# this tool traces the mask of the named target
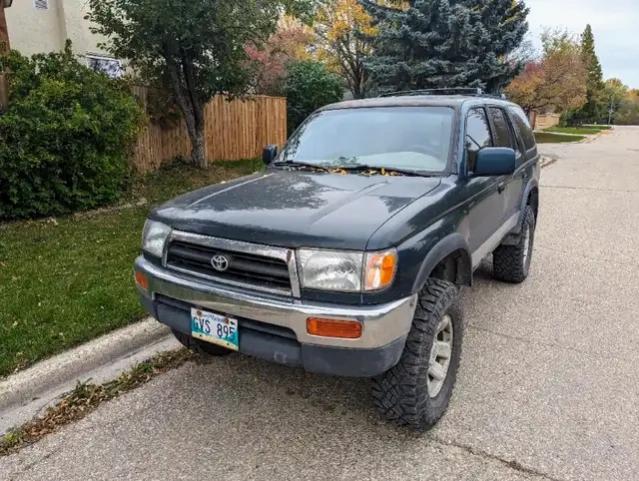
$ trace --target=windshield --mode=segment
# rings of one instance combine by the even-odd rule
[[[445,107],[403,107],[401,108],[369,108],[336,110],[321,112],[305,123],[290,140],[280,159],[289,162],[298,162],[331,167],[342,166],[347,167],[367,166],[375,168],[383,168],[436,173],[442,172],[446,168],[451,144],[451,134],[454,116],[454,109]]]

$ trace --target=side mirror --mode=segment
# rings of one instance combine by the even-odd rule
[[[268,165],[277,157],[278,153],[278,146],[273,144],[269,145],[268,145],[263,149],[262,158],[263,162],[267,165]]]
[[[516,167],[516,154],[514,150],[510,148],[496,147],[487,147],[478,151],[473,176],[493,176],[512,175]]]

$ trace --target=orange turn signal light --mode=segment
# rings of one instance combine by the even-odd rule
[[[385,252],[373,253],[368,253],[366,257],[365,286],[365,290],[370,291],[379,290],[387,287],[392,284],[396,274],[398,260],[396,251],[393,249]]]
[[[135,271],[135,281],[138,286],[145,290],[148,290],[149,286],[149,282],[147,276],[146,276],[142,273],[138,271]]]
[[[362,333],[362,324],[357,321],[350,321],[330,319],[320,318],[307,318],[307,332],[312,335],[326,337],[352,339],[357,339],[361,337]]]

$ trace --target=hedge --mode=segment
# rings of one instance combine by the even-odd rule
[[[9,107],[0,117],[0,220],[56,215],[97,207],[117,200],[126,184],[129,172],[128,155],[139,128],[142,112],[127,86],[121,81],[111,79],[82,65],[73,54],[69,42],[63,52],[37,55],[27,58],[14,51],[2,60],[4,69],[9,71]]]

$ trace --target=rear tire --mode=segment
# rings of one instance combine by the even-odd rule
[[[429,279],[420,292],[417,308],[404,350],[398,364],[385,373],[373,379],[372,392],[374,403],[382,416],[388,420],[421,431],[427,430],[436,424],[446,411],[455,385],[457,371],[461,357],[463,326],[462,314],[457,302],[458,288],[452,283],[436,279]]]
[[[528,205],[524,213],[524,219],[522,227],[522,232],[519,237],[517,245],[501,245],[493,252],[493,276],[498,280],[510,283],[522,283],[528,276],[533,253],[535,229],[535,217],[533,209]]]
[[[172,332],[178,341],[188,349],[200,355],[219,357],[228,355],[233,353],[234,351],[196,339],[189,335],[183,333],[172,328]]]

